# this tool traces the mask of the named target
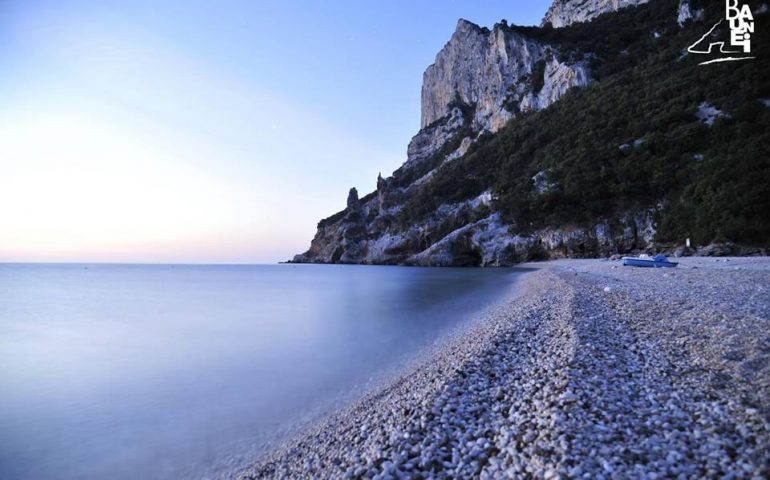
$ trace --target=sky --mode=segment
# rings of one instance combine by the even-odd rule
[[[419,130],[421,75],[450,37],[460,17],[488,27],[503,19],[522,25],[538,24],[550,2],[507,0],[348,0],[98,1],[0,0],[0,262],[81,262],[273,263],[307,250],[319,220],[344,208],[350,186],[363,195],[375,189],[378,172],[388,176],[405,160],[408,141]]]

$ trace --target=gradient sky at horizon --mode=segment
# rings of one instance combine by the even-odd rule
[[[4,0],[0,8],[0,261],[228,262],[257,263],[281,261],[307,249],[318,220],[343,208],[349,187],[356,186],[362,195],[374,190],[378,171],[387,176],[404,161],[407,143],[419,128],[421,75],[450,36],[459,17],[489,26],[503,18],[515,24],[538,24],[550,1],[292,1],[70,1]]]

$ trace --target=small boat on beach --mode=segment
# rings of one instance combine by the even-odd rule
[[[659,254],[653,257],[643,254],[638,257],[622,257],[624,267],[625,266],[648,267],[658,268],[665,267],[677,267],[678,263],[676,262],[670,262],[665,255]]]

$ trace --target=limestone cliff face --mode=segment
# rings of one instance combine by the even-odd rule
[[[495,132],[518,112],[545,108],[556,100],[571,87],[589,84],[588,72],[582,64],[568,64],[559,60],[558,52],[548,46],[527,38],[513,31],[504,24],[498,24],[491,30],[483,28],[465,20],[460,20],[450,40],[438,54],[434,63],[424,73],[422,91],[422,115],[421,126],[425,128],[449,114],[453,106],[460,104],[471,106],[475,111],[472,121],[472,129]]]
[[[406,162],[388,178],[378,177],[376,192],[360,199],[355,188],[350,191],[345,210],[319,223],[318,230],[309,250],[294,257],[294,262],[477,266],[501,266],[543,256],[569,256],[607,253],[623,244],[632,249],[643,245],[637,237],[637,221],[621,222],[610,228],[577,229],[540,231],[525,236],[512,234],[512,226],[505,224],[495,212],[491,192],[456,204],[443,204],[428,218],[406,226],[398,222],[398,217],[405,199],[431,179],[435,172],[449,162],[464,155],[482,134],[496,132],[510,119],[522,113],[547,108],[572,88],[590,84],[590,74],[583,64],[565,62],[557,49],[523,36],[503,23],[488,30],[461,19],[454,34],[425,73],[422,91],[422,127],[408,145]]]
[[[510,266],[524,261],[560,258],[587,258],[636,251],[650,251],[655,248],[656,209],[633,213],[614,219],[602,219],[588,227],[566,226],[557,229],[549,228],[525,234],[515,233],[515,226],[505,223],[499,214],[492,212],[492,196],[487,192],[476,198],[455,204],[443,205],[426,221],[403,228],[391,225],[392,217],[387,210],[381,210],[376,197],[346,213],[342,219],[333,223],[321,223],[309,251],[294,257],[293,262],[309,263],[394,264],[424,266]]]
[[[616,11],[620,9],[645,3],[649,0],[555,0],[551,7],[550,7],[542,21],[542,26],[550,25],[555,28],[565,27],[575,23],[587,22],[602,14]]]
[[[584,62],[570,62],[557,48],[527,37],[522,31],[501,23],[491,29],[483,28],[465,20],[459,20],[455,33],[423,75],[421,129],[410,142],[405,163],[388,178],[377,177],[377,191],[359,199],[356,189],[350,190],[346,209],[322,221],[308,251],[296,256],[293,261],[303,263],[345,263],[456,266],[502,266],[545,257],[592,256],[650,248],[655,229],[654,215],[650,212],[634,213],[622,218],[602,219],[589,228],[568,226],[519,234],[515,225],[506,224],[496,209],[491,191],[460,202],[440,205],[429,215],[416,220],[403,213],[405,201],[430,182],[436,173],[467,153],[482,136],[496,132],[515,116],[549,107],[571,89],[591,84],[591,76]],[[545,172],[532,180],[544,192],[553,185]]]
[[[703,9],[693,9],[690,3],[690,0],[680,0],[677,12],[677,22],[680,27],[683,27],[687,22],[701,20],[704,13]]]

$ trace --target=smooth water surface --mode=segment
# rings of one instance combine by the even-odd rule
[[[199,478],[243,466],[271,442],[336,405],[359,396],[373,380],[396,367],[464,319],[508,292],[521,270],[441,269],[386,267],[291,265],[257,266],[94,265],[24,265],[0,264],[0,479]]]

